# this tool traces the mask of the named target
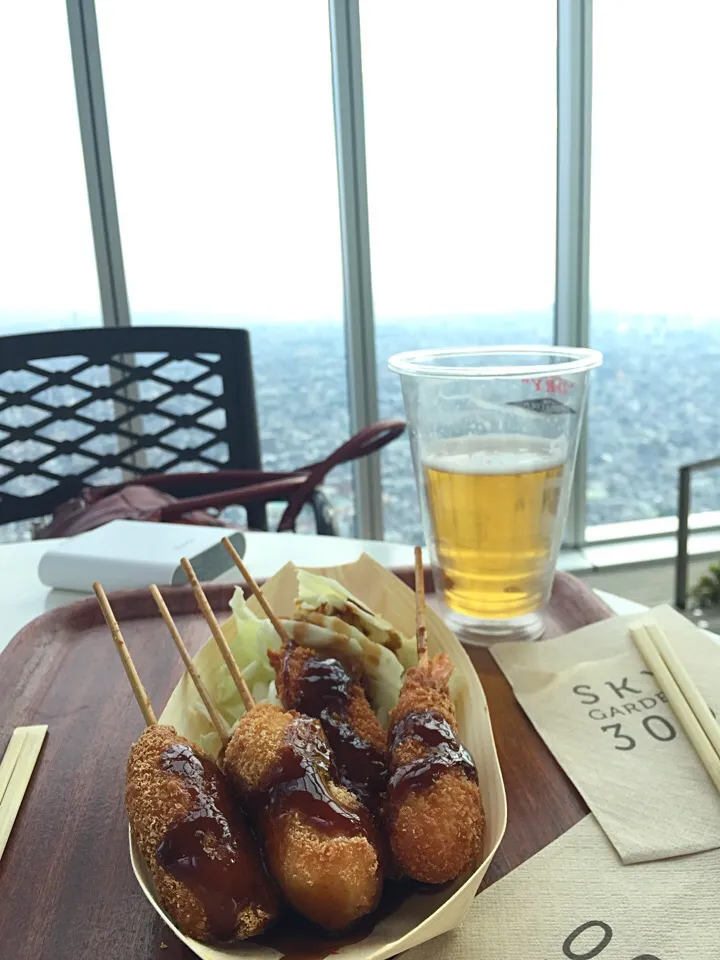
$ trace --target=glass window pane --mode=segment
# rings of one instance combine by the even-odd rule
[[[0,17],[0,128],[3,137],[0,155],[0,336],[97,325],[102,322],[65,5],[54,0],[38,0],[30,4],[1,4]],[[13,442],[2,426],[30,427],[43,416],[32,405],[0,402],[0,455],[11,461],[27,461],[49,448],[42,437]],[[8,479],[9,468],[0,464],[0,491],[28,497],[53,484],[30,475]],[[11,392],[30,390],[37,380],[30,372],[8,371],[0,374],[0,389]],[[0,542],[30,537],[30,522],[26,521],[0,525]],[[58,463],[59,472],[73,468],[73,463]],[[73,439],[66,423],[62,439]]]
[[[510,4],[464,0],[442,5],[433,0],[363,0],[361,6],[370,227],[381,415],[403,415],[398,378],[387,371],[387,359],[395,351],[419,347],[552,342],[555,263],[556,129],[556,4],[551,0],[518,0]],[[417,541],[422,536],[407,439],[394,444],[382,456],[386,536],[391,539]]]
[[[720,146],[716,122],[720,69],[717,53],[720,6],[703,0],[687,0],[683,4],[650,0],[605,0],[594,7],[591,263],[592,344],[605,352],[605,364],[597,374],[591,395],[589,430],[588,524],[597,524],[675,515],[678,468],[682,463],[720,455],[720,376],[720,288],[716,274],[720,256]],[[719,509],[720,503],[717,471],[693,479],[693,510]]]
[[[156,0],[151,5],[141,0],[96,0],[111,142],[130,304],[134,323],[233,324],[251,330],[264,465],[268,469],[292,468],[322,458],[348,436],[348,419],[342,320],[342,279],[327,3],[278,0],[270,5],[246,0]],[[326,486],[347,533],[354,519],[350,468],[333,471]]]
[[[0,163],[0,335],[100,324],[101,320],[98,287],[72,67],[65,4],[50,0],[38,0],[32,3],[4,3],[0,9],[0,121],[2,144]]]

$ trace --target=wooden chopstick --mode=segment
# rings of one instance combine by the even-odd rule
[[[46,724],[16,728],[6,750],[0,769],[0,857],[1,859],[28,786],[48,728]]]
[[[673,710],[677,719],[687,736],[716,788],[720,791],[720,753],[714,748],[715,736],[710,739],[694,707],[700,707],[699,711],[706,723],[705,710],[713,725],[717,726],[699,691],[682,667],[659,627],[640,625],[629,630],[636,646]],[[678,664],[683,675],[683,683],[690,696],[686,695],[674,671]],[[662,650],[670,651],[669,662],[665,659]]]
[[[25,727],[16,728],[9,742],[2,760],[0,764],[0,808],[7,789],[7,788],[21,753],[27,728]]]
[[[662,658],[672,675],[707,737],[710,741],[716,753],[720,756],[720,726],[694,683],[669,642],[667,637],[657,624],[650,623],[645,626]]]

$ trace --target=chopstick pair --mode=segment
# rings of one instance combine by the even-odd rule
[[[665,634],[657,624],[649,623],[630,628],[630,632],[636,646],[673,710],[677,719],[687,736],[716,788],[720,791],[720,728],[710,709],[671,646]]]
[[[15,728],[0,765],[0,859],[1,859],[32,775],[48,728],[46,724]]]

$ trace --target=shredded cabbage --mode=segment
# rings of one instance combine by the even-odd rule
[[[417,663],[415,640],[399,634],[388,621],[368,610],[362,602],[336,581],[298,569],[297,620],[280,620],[288,635],[301,644],[320,651],[325,648],[342,652],[359,665],[367,681],[369,698],[381,724],[387,726],[390,712],[397,703],[405,670]],[[258,618],[249,608],[241,590],[236,589],[230,603],[235,628],[228,640],[231,651],[256,701],[279,704],[274,673],[267,656],[268,649],[278,649],[282,642],[269,620]],[[206,678],[218,709],[232,730],[246,710],[223,661],[219,659]],[[218,754],[221,746],[217,733],[209,732],[198,739],[199,745],[214,755]],[[199,700],[191,709],[199,712],[208,721],[202,726],[211,727],[203,704]],[[458,693],[456,677],[453,673],[450,684],[452,694]]]
[[[289,636],[304,645],[319,650],[331,647],[335,650],[343,650],[359,665],[367,679],[371,704],[384,720],[397,701],[402,683],[403,667],[391,651],[369,639],[360,631],[338,621],[337,626],[342,628],[342,632],[333,629],[333,618],[324,618],[328,623],[318,623],[282,619],[281,623]],[[249,609],[241,590],[236,589],[230,604],[236,627],[236,634],[230,645],[243,674],[251,686],[250,671],[253,680],[268,680],[267,695],[255,699],[267,700],[269,695],[277,696],[274,685],[275,676],[267,658],[267,648],[278,649],[282,643],[270,621],[256,617]],[[223,692],[227,697],[227,706],[235,712],[235,719],[244,712],[239,697],[228,674],[223,682]]]
[[[392,650],[404,669],[418,664],[415,637],[406,637],[398,631],[385,619],[369,610],[362,602],[340,583],[330,578],[299,569],[298,574],[298,598],[296,605],[301,615],[316,612],[321,607],[342,619],[342,614],[347,611],[351,613],[354,621],[360,625],[356,629],[375,643]]]

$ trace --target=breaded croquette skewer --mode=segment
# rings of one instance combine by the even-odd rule
[[[279,898],[264,868],[258,846],[237,803],[231,797],[225,777],[212,758],[176,732],[172,726],[156,725],[148,727],[131,749],[127,767],[125,803],[132,832],[154,880],[161,903],[179,929],[188,936],[201,941],[229,942],[261,934],[279,914]]]
[[[287,644],[289,639],[280,620],[275,614],[229,538],[226,537],[221,540],[223,544],[240,573],[263,610],[275,629],[283,644]]]
[[[375,815],[379,810],[387,779],[386,732],[378,721],[361,684],[352,671],[338,659],[307,647],[287,643],[279,651],[268,650],[269,661],[275,671],[278,696],[286,710],[296,710],[320,721],[336,762],[340,783],[356,795]]]
[[[264,869],[259,849],[237,805],[232,800],[223,774],[212,759],[169,726],[158,724],[102,587],[94,583],[95,591],[148,726],[131,750],[127,766],[125,801],[133,836],[153,878],[160,902],[178,928],[186,935],[202,941],[229,942],[262,933],[278,914],[278,897]]]
[[[226,767],[247,809],[254,812],[255,825],[263,840],[267,864],[289,903],[299,912],[327,930],[341,930],[375,909],[381,893],[383,878],[378,831],[369,813],[360,801],[334,779],[332,755],[319,721],[269,704],[259,704],[239,721],[226,751]]]
[[[447,687],[453,665],[444,653],[428,659],[426,642],[422,558],[420,550],[416,547],[416,570],[418,666],[407,670],[398,702],[391,714],[388,744],[390,752],[390,774],[385,809],[386,825],[392,852],[401,869],[411,878],[428,883],[443,883],[456,878],[470,867],[481,851],[484,817],[476,770],[471,755],[458,739],[456,713]]]
[[[248,710],[236,725],[225,755],[226,768],[262,839],[268,865],[286,899],[300,913],[329,930],[341,930],[373,910],[381,895],[383,876],[379,854],[380,842],[373,819],[359,799],[335,781],[334,761],[319,721],[267,704],[256,704],[238,688]],[[233,656],[208,604],[200,604],[226,661]],[[187,561],[182,562],[199,602],[202,588]]]

